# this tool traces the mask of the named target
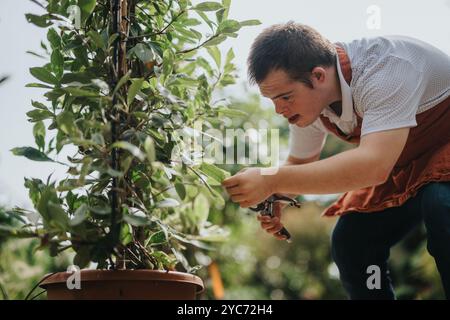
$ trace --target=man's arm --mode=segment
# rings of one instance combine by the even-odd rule
[[[319,160],[320,158],[320,153],[316,155],[308,158],[302,159],[294,157],[290,155],[288,157],[285,161],[282,166],[300,165],[303,164],[311,163]],[[288,194],[285,193],[283,194],[287,196],[293,198],[299,195],[300,194],[292,194],[294,193]]]
[[[380,184],[385,182],[402,151],[405,145],[409,132],[409,128],[396,129],[378,132],[368,134],[362,137],[359,147],[316,162],[297,165],[284,166],[280,167],[278,173],[271,178],[274,193],[307,194],[328,194],[339,193],[363,188]]]

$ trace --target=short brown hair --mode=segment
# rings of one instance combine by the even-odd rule
[[[312,87],[310,78],[312,70],[317,66],[331,66],[336,64],[336,51],[333,44],[314,29],[308,26],[290,21],[286,23],[273,25],[267,28],[257,37],[252,45],[248,60],[248,69],[249,81],[252,83],[261,83],[271,71],[280,69],[286,72],[293,80],[302,82]]]

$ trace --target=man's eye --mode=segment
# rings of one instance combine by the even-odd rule
[[[290,99],[292,97],[290,96],[285,96],[281,98],[286,101]]]

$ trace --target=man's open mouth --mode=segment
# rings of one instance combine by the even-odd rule
[[[300,116],[297,114],[289,118],[288,119],[289,123],[292,124],[296,123],[298,119]]]

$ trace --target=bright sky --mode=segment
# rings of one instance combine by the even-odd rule
[[[430,0],[426,1],[414,0],[343,0],[339,1],[327,0],[233,0],[230,17],[237,20],[259,19],[263,25],[243,28],[238,38],[229,40],[222,48],[233,47],[236,55],[236,63],[240,71],[241,84],[228,90],[229,94],[242,95],[242,82],[246,82],[246,58],[252,41],[263,28],[273,24],[292,20],[312,26],[332,41],[349,41],[357,38],[391,34],[409,35],[425,41],[450,54],[450,0]],[[31,109],[31,99],[44,102],[38,89],[23,87],[26,83],[34,81],[28,71],[30,67],[43,65],[43,60],[24,53],[28,50],[39,50],[40,39],[45,39],[45,31],[26,22],[24,14],[28,12],[38,13],[38,7],[29,0],[0,0],[0,37],[1,41],[0,60],[0,76],[8,74],[11,78],[0,86],[0,203],[28,207],[30,202],[23,184],[23,177],[34,177],[44,179],[55,170],[54,177],[61,176],[64,172],[63,168],[55,168],[54,164],[35,162],[11,154],[9,150],[18,146],[35,146],[32,134],[32,124],[27,122],[25,113]],[[368,29],[367,23],[374,11],[367,13],[368,8],[374,7],[380,10],[380,29]]]

